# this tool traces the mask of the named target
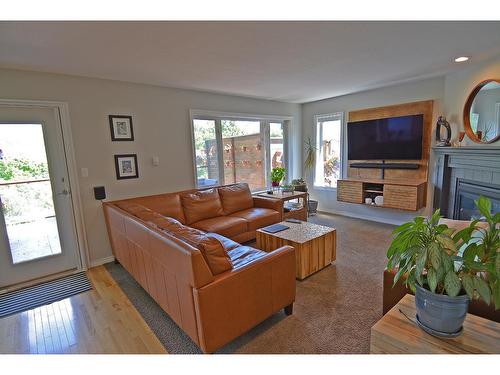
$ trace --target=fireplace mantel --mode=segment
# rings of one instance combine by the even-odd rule
[[[500,184],[500,147],[492,146],[468,146],[464,147],[433,147],[435,163],[433,175],[434,195],[434,209],[440,208],[443,216],[451,218],[453,214],[456,188],[458,179],[468,179],[466,180],[490,184]]]

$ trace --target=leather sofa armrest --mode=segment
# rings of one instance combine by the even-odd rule
[[[199,336],[200,346],[204,352],[213,352],[267,318],[281,309],[292,304],[295,299],[295,251],[293,247],[284,246],[242,267],[221,274],[211,283],[200,288],[193,290]]]
[[[265,208],[272,209],[279,212],[282,212],[283,206],[283,201],[279,199],[268,198],[266,197],[255,196],[253,197],[254,207],[261,208]]]
[[[384,315],[393,307],[407,294],[412,292],[404,285],[404,280],[400,279],[397,284],[393,286],[394,276],[395,278],[395,272],[385,269],[383,277],[383,313]]]

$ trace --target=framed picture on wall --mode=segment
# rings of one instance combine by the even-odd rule
[[[113,115],[109,115],[109,121],[112,141],[133,141],[134,137],[132,121],[132,116]]]
[[[138,171],[137,154],[121,154],[119,155],[114,155],[115,163],[116,176],[118,180],[123,179],[139,178]]]

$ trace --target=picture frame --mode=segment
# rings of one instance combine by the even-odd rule
[[[118,154],[114,155],[116,176],[117,180],[138,178],[139,176],[138,169],[137,154]]]
[[[111,136],[112,141],[134,141],[134,136],[132,120],[132,116],[118,115],[109,115],[109,121]]]

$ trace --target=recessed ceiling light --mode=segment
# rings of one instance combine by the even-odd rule
[[[453,61],[458,62],[464,62],[470,59],[468,58],[470,57],[465,56],[461,56],[461,57],[454,58],[456,59]]]

